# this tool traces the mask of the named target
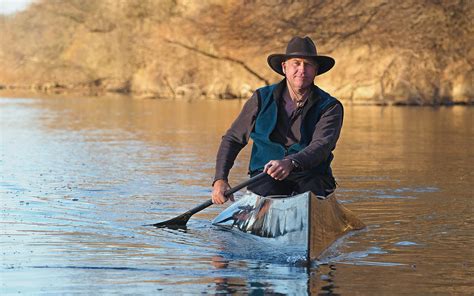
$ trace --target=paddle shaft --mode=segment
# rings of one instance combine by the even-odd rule
[[[226,196],[227,197],[243,188],[258,181],[264,177],[265,177],[266,173],[263,172],[239,184],[234,187],[229,189],[224,192],[224,196]],[[192,215],[193,215],[212,205],[213,204],[212,199],[210,199],[205,202],[191,209],[186,213]]]
[[[213,204],[212,199],[209,200],[199,205],[176,217],[172,219],[165,221],[153,224],[148,224],[144,226],[154,226],[159,228],[163,227],[176,228],[180,228],[185,227],[187,222],[191,216],[199,212]],[[263,172],[259,174],[236,186],[225,191],[224,196],[228,197],[228,196],[249,185],[255,183],[265,177],[266,173]]]

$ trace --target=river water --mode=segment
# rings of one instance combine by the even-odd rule
[[[209,222],[228,205],[213,206],[192,217],[186,230],[158,229],[141,226],[171,218],[208,199],[213,175],[215,154],[221,137],[243,105],[243,101],[197,101],[141,100],[122,97],[82,98],[72,96],[68,98],[35,98],[21,97],[0,99],[1,162],[0,197],[0,294],[63,294],[72,295],[133,294],[261,294],[422,295],[474,295],[473,143],[473,108],[456,106],[439,108],[403,107],[346,106],[345,125],[335,153],[334,170],[339,186],[337,193],[340,201],[368,225],[367,229],[344,238],[331,248],[323,260],[306,267],[278,249],[265,248],[251,239],[218,229]],[[231,175],[231,185],[245,180],[249,149],[245,149],[239,157]]]

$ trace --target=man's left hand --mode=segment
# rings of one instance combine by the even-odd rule
[[[272,160],[267,163],[264,168],[264,172],[271,176],[273,178],[280,181],[285,179],[290,174],[294,167],[290,159],[285,159],[281,160]]]

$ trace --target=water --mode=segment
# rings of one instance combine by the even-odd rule
[[[210,222],[225,206],[213,206],[192,217],[186,230],[157,229],[141,226],[174,217],[209,198],[215,157],[220,138],[242,106],[244,101],[203,101],[135,100],[121,97],[101,98],[0,98],[1,153],[0,158],[0,294],[84,294],[265,294],[422,295],[474,295],[473,238],[473,113],[472,107],[429,108],[380,107],[346,107],[345,126],[335,154],[334,170],[339,184],[338,198],[368,225],[367,229],[341,239],[326,254],[325,258],[308,268],[299,264],[300,260],[284,253],[284,249],[271,249],[251,238],[215,228]],[[231,185],[245,180],[249,148],[240,155],[231,176]]]

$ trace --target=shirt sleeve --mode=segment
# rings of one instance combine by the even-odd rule
[[[221,179],[227,181],[229,173],[239,152],[247,145],[251,133],[254,127],[256,118],[258,111],[258,94],[255,92],[244,105],[240,113],[229,129],[227,131],[223,137],[219,147],[216,159],[216,165],[214,181]]]
[[[310,169],[318,165],[329,157],[330,153],[334,150],[342,128],[343,118],[343,106],[339,103],[332,106],[325,111],[316,125],[310,144],[301,151],[285,158],[293,160],[298,163],[300,171]]]

